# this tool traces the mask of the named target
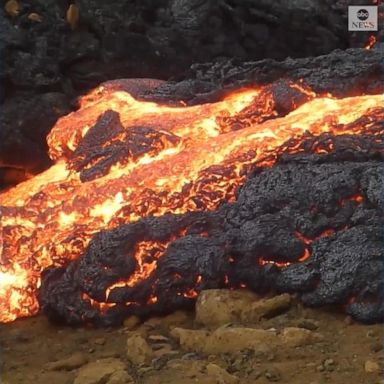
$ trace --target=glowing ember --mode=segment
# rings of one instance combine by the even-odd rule
[[[372,36],[369,36],[369,38],[368,42],[365,47],[365,48],[369,50],[370,49],[376,44],[376,40],[377,41],[375,36],[374,35],[370,35]]]
[[[290,84],[286,87],[297,96],[290,108],[303,104],[283,118],[272,91],[266,88],[241,90],[230,95],[220,102],[189,107],[181,105],[173,107],[135,100],[129,93],[119,90],[99,88],[82,100],[80,110],[60,119],[48,137],[50,155],[57,163],[48,170],[0,195],[0,232],[0,321],[5,322],[24,316],[35,314],[38,310],[36,291],[40,283],[40,272],[49,266],[60,266],[80,256],[95,233],[103,229],[110,229],[146,216],[216,209],[223,201],[234,201],[236,188],[245,180],[245,172],[255,165],[273,165],[278,149],[291,138],[300,138],[306,131],[316,135],[326,132],[336,135],[349,133],[358,134],[363,132],[357,124],[352,131],[346,131],[344,125],[351,123],[383,104],[382,96],[363,96],[336,100],[330,96],[320,97],[300,84]],[[168,243],[141,242],[134,252],[138,267],[129,279],[111,285],[106,292],[106,299],[114,288],[132,286],[152,273]],[[196,291],[192,289],[180,295],[191,298],[196,297]],[[111,304],[93,302],[93,298],[86,298],[97,305],[109,308]],[[307,248],[300,261],[311,256]],[[296,235],[308,245],[311,240]],[[352,200],[359,202],[360,196],[352,196]],[[156,304],[157,298],[151,297],[150,301]],[[199,276],[195,285],[202,283]]]

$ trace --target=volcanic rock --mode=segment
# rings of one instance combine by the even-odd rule
[[[154,354],[151,348],[147,342],[140,334],[135,333],[127,338],[127,350],[126,355],[129,361],[130,361],[134,364],[138,365],[148,363],[154,358]]]
[[[375,361],[371,360],[367,360],[364,365],[365,372],[368,373],[375,373],[379,372],[380,368],[379,364]]]
[[[47,151],[46,136],[59,116],[66,114],[70,112],[69,100],[63,93],[55,92],[50,92],[42,95],[36,95],[32,97],[29,95],[20,95],[14,98],[10,101],[7,100],[2,106],[0,116],[0,167],[11,167],[15,169],[24,169],[31,173],[39,172],[51,164]]]
[[[76,377],[73,384],[115,384],[119,383],[126,384],[133,382],[129,375],[125,374],[125,365],[121,360],[112,358],[108,358],[106,359],[99,360],[90,363],[80,368]],[[126,381],[115,381],[119,377],[124,379]]]
[[[0,9],[0,56],[7,58],[0,70],[0,77],[2,84],[0,100],[12,105],[12,109],[29,100],[38,99],[51,92],[61,93],[70,99],[106,80],[128,77],[153,77],[167,79],[173,76],[185,80],[184,84],[174,84],[167,98],[189,100],[193,98],[208,98],[201,94],[218,90],[212,83],[219,81],[227,86],[239,79],[238,66],[249,70],[251,60],[262,60],[257,75],[251,70],[249,76],[262,80],[271,73],[288,78],[294,65],[294,59],[290,59],[284,64],[280,61],[286,58],[317,56],[332,52],[332,60],[321,58],[309,70],[311,78],[324,79],[324,86],[330,84],[329,77],[335,78],[334,87],[345,88],[347,82],[364,91],[365,84],[380,73],[380,67],[359,71],[360,64],[352,58],[345,72],[339,73],[340,60],[336,57],[343,55],[340,50],[353,46],[351,36],[367,39],[367,33],[350,34],[346,29],[347,5],[335,7],[335,1],[308,0],[291,2],[262,0],[255,3],[248,0],[209,2],[197,0],[164,0],[154,3],[150,1],[128,2],[117,0],[104,4],[93,0],[80,0],[75,3],[80,17],[76,28],[71,28],[65,16],[69,10],[67,1],[39,1],[17,0],[21,10],[13,16]],[[11,134],[0,148],[0,159],[8,158],[9,142],[18,142],[21,148],[28,150],[28,126],[23,125],[18,133],[12,133],[7,125],[2,125]],[[44,167],[44,162],[48,160],[45,153],[35,152],[32,147],[29,152],[34,163],[40,155],[39,165]],[[28,156],[16,160],[25,169],[29,167],[31,161]],[[28,119],[28,112],[22,106],[16,115],[22,120]],[[35,141],[44,144],[45,137],[37,127]],[[53,106],[46,110],[48,115],[62,115]],[[307,74],[303,64],[301,73],[296,75],[305,78]],[[156,96],[167,93],[164,87]],[[193,82],[196,72],[199,77]],[[333,68],[327,74],[326,68]],[[185,99],[182,93],[189,93]],[[384,37],[379,32],[378,39]],[[366,54],[372,55],[375,49]],[[215,69],[207,70],[208,66]]]
[[[200,348],[202,348],[204,343],[206,343],[208,338],[211,334],[206,330],[194,330],[179,328],[174,328],[170,333],[172,337],[178,340],[181,346],[182,347],[188,350],[195,351],[199,351]]]
[[[64,370],[68,371],[76,369],[81,367],[87,363],[88,362],[88,358],[82,353],[80,352],[76,352],[78,353],[75,353],[71,356],[54,362],[50,362],[43,367],[48,370]]]
[[[258,329],[238,327],[221,327],[211,333],[199,330],[188,330],[177,328],[172,331],[172,335],[178,338],[182,348],[189,350],[207,354],[236,353],[245,349],[250,349],[260,351],[268,351],[276,347],[279,341],[278,335],[274,332]]]
[[[313,332],[307,329],[302,328],[290,327],[286,327],[282,332],[281,337],[281,341],[286,345],[292,347],[297,347],[315,343],[323,340],[322,335],[316,332]]]
[[[215,327],[229,323],[235,322],[252,323],[259,321],[263,317],[268,317],[276,315],[289,308],[290,304],[290,295],[286,294],[281,295],[268,299],[261,299],[254,293],[244,290],[206,290],[201,292],[196,303],[196,321],[207,326]]]
[[[156,344],[161,343],[168,342],[169,340],[168,338],[162,335],[150,335],[148,338],[148,340],[152,343]]]
[[[223,326],[212,332],[204,330],[191,330],[179,328],[175,328],[170,334],[178,340],[182,348],[192,351],[207,354],[236,353],[242,350],[249,349],[259,353],[266,353],[275,350],[281,343],[289,347],[298,347],[319,342],[323,339],[322,335],[305,329],[290,327],[286,328],[279,334],[274,330],[267,330],[243,327],[237,327]]]
[[[303,80],[314,92],[321,94],[330,93],[337,97],[344,97],[357,95],[363,92],[369,94],[378,94],[384,91],[384,70],[381,66],[382,50],[378,49],[368,51],[363,49],[348,49],[344,51],[336,50],[326,55],[315,57],[300,58],[296,59],[288,58],[282,61],[267,59],[254,62],[239,62],[235,60],[206,63],[193,65],[187,73],[177,81],[169,81],[143,95],[146,99],[171,102],[176,100],[182,100],[188,104],[197,104],[219,100],[231,90],[241,87],[257,87],[261,85],[277,83],[283,79],[289,79],[293,81]]]

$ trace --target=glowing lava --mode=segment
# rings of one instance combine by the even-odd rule
[[[174,107],[136,100],[128,92],[100,87],[82,101],[79,110],[59,120],[48,136],[49,154],[57,163],[46,171],[0,195],[0,322],[7,322],[23,316],[35,314],[38,310],[36,291],[40,283],[40,272],[51,265],[59,266],[79,257],[96,232],[134,221],[146,216],[202,210],[213,210],[224,201],[234,201],[236,188],[245,180],[246,172],[254,165],[273,165],[278,149],[291,138],[299,138],[306,132],[317,135],[327,131],[337,135],[349,133],[356,134],[363,133],[358,123],[352,131],[346,131],[344,126],[383,106],[382,95],[362,96],[337,100],[330,97],[319,97],[299,84],[289,84],[290,88],[304,97],[306,103],[284,117],[279,117],[273,93],[262,89],[248,89],[235,92],[219,102],[189,107],[180,105]],[[151,274],[167,244],[142,244],[138,247],[135,257],[140,267],[129,280],[118,283],[129,286]],[[185,294],[196,297],[193,290]],[[303,259],[310,256],[305,252]]]

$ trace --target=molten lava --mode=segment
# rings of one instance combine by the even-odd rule
[[[79,110],[60,119],[48,136],[49,154],[56,163],[47,171],[0,194],[0,322],[9,322],[19,317],[33,315],[40,309],[36,297],[41,272],[49,266],[61,266],[78,258],[85,250],[93,235],[101,230],[115,228],[122,224],[136,221],[145,216],[158,216],[168,213],[214,210],[222,203],[234,201],[237,188],[243,183],[248,172],[256,166],[270,166],[274,164],[277,154],[286,143],[309,132],[313,135],[329,132],[334,135],[362,134],[371,124],[359,124],[359,119],[383,107],[382,95],[352,97],[338,100],[329,95],[317,95],[300,84],[285,83],[282,103],[273,88],[243,89],[230,94],[221,101],[194,106],[168,106],[137,100],[123,88],[102,86],[83,99]],[[168,245],[163,242],[141,242],[135,249],[136,268],[129,279],[112,284],[105,292],[105,302],[114,288],[124,286],[133,286],[153,273],[162,254]],[[192,289],[180,294],[195,298],[196,292]],[[84,293],[83,297],[101,307],[110,304],[100,304]],[[297,237],[307,246],[311,241],[298,233]],[[306,247],[301,260],[309,259],[310,253]],[[289,151],[301,151],[298,145]]]
[[[376,44],[377,40],[375,36],[374,35],[370,35],[367,43],[365,47],[365,49],[370,49]]]

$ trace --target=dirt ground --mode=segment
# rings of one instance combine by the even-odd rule
[[[346,384],[384,384],[383,369],[384,358],[382,341],[383,325],[363,325],[355,323],[348,317],[333,311],[308,309],[295,302],[281,315],[259,321],[256,328],[267,330],[280,330],[286,327],[306,329],[322,336],[321,341],[294,347],[283,345],[267,352],[244,350],[230,353],[206,354],[183,349],[172,335],[175,327],[190,329],[203,329],[196,325],[194,312],[177,312],[164,318],[153,318],[139,325],[134,318],[128,319],[124,326],[116,329],[76,329],[51,324],[43,315],[0,325],[1,361],[1,383],[76,384],[137,383],[150,384],[175,383],[240,384],[280,382],[286,384],[321,384],[325,383]],[[124,370],[123,375],[111,377],[111,373],[97,375],[91,363],[99,360],[104,369],[108,364],[120,364]],[[134,357],[134,364],[127,353],[127,341],[134,333],[141,343]],[[88,371],[97,376],[87,378],[84,370],[88,366]],[[140,362],[141,356],[149,353],[150,359],[144,358]],[[238,328],[245,326],[237,324]],[[145,349],[150,345],[150,351]]]

